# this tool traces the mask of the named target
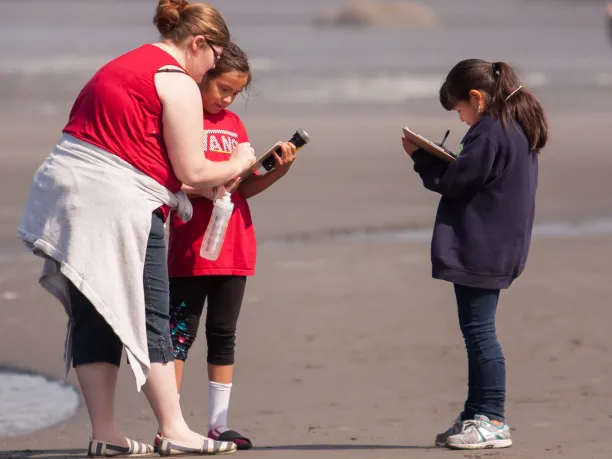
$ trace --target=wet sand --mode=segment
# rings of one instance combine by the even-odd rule
[[[262,240],[257,274],[249,283],[238,332],[237,369],[230,416],[230,424],[252,438],[257,450],[238,454],[255,457],[390,458],[400,457],[609,458],[612,454],[606,431],[612,421],[611,358],[609,339],[611,283],[609,262],[612,234],[568,238],[536,237],[524,277],[501,296],[498,327],[509,370],[507,413],[515,444],[511,450],[462,453],[431,449],[436,431],[447,427],[460,410],[466,391],[467,366],[450,284],[430,279],[429,243],[363,242],[344,243],[332,237],[340,231],[431,227],[438,198],[422,188],[398,142],[402,124],[434,137],[450,127],[449,145],[456,145],[465,129],[431,99],[425,116],[416,116],[426,101],[385,110],[366,108],[346,113],[293,112],[284,117],[250,105],[244,117],[255,147],[263,148],[303,126],[314,138],[285,180],[252,203],[258,237]],[[13,236],[31,176],[57,139],[62,117],[26,118],[0,112],[0,211],[0,302],[5,326],[0,337],[0,362],[61,378],[65,316],[60,306],[36,284],[40,262],[25,256]],[[612,158],[606,136],[610,126],[610,93],[593,89],[574,96],[553,92],[541,94],[549,110],[553,140],[542,156],[537,223],[580,222],[611,218]],[[0,439],[0,457],[82,457],[90,433],[86,410],[82,405],[73,419],[28,436]],[[123,366],[118,389],[117,412],[126,436],[152,441],[157,425],[142,395],[136,393],[132,373]],[[198,341],[187,368],[182,399],[188,422],[204,432],[207,420],[204,341]],[[5,299],[3,293],[12,292],[17,298]]]

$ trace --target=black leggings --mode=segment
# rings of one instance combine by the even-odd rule
[[[208,363],[215,365],[233,365],[237,323],[246,286],[246,276],[226,276],[212,275],[170,279],[170,325],[175,359],[185,361],[188,355],[189,350],[196,338],[201,317],[206,299],[208,304],[206,317],[207,359]]]

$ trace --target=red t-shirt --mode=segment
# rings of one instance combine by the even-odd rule
[[[159,68],[169,65],[180,66],[172,56],[158,47],[149,44],[140,47],[114,59],[102,67],[83,88],[75,101],[70,114],[69,120],[63,132],[90,143],[118,156],[136,168],[154,179],[173,192],[177,192],[182,185],[175,175],[171,166],[163,138],[162,105],[155,86],[154,75]]]
[[[187,277],[207,275],[231,275],[250,276],[254,274],[256,259],[256,240],[250,210],[246,200],[237,189],[232,193],[233,211],[221,251],[217,260],[211,261],[203,258],[199,255],[204,233],[208,225],[214,204],[207,198],[192,198],[193,218],[185,224],[173,210],[170,215],[169,224],[170,230],[168,254],[168,267],[170,277]],[[204,126],[204,154],[210,161],[227,161],[230,157],[230,153],[238,143],[248,142],[247,133],[239,117],[228,109],[214,115],[205,114]]]

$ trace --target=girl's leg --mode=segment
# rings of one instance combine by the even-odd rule
[[[209,384],[210,430],[216,437],[228,430],[227,422],[233,377],[234,363],[234,355],[237,325],[246,286],[246,276],[216,276],[209,293],[206,326],[206,332],[208,347],[208,362]]]
[[[181,387],[184,367],[190,349],[196,338],[204,306],[211,283],[211,276],[193,276],[195,277],[170,278],[170,323],[175,363],[175,373],[176,381],[179,392]]]
[[[496,336],[495,317],[500,291],[455,285],[455,290],[458,307],[459,322],[465,341],[468,358],[468,395],[465,405],[463,419],[472,419],[478,414],[487,416],[494,424],[503,425],[505,418],[504,412],[505,396],[505,361],[501,347]]]
[[[174,363],[175,367],[175,376],[177,387],[177,389],[179,393],[179,399],[180,397],[180,391],[182,383],[182,379],[184,370],[185,360],[179,360],[179,359],[175,357]]]
[[[233,379],[234,365],[217,365],[208,363],[208,375],[209,381],[213,381],[222,384],[232,384]]]
[[[126,438],[120,434],[116,424],[114,408],[117,377],[123,347],[121,342],[108,324],[84,295],[69,282],[69,292],[74,323],[73,338],[73,362],[90,418],[92,426],[92,439],[106,442],[120,446],[129,446]]]

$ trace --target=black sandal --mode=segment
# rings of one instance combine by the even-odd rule
[[[219,435],[218,440],[226,442],[232,442],[236,445],[238,450],[250,450],[253,446],[250,440],[239,433],[233,430],[228,430]]]

